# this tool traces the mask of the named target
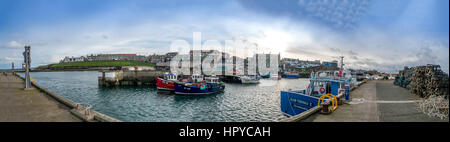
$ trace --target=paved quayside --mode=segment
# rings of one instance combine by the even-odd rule
[[[351,92],[352,101],[339,107],[336,111],[328,115],[324,115],[316,113],[304,121],[323,122],[447,122],[450,120],[446,119],[442,120],[438,118],[432,118],[422,113],[418,109],[418,102],[422,99],[415,95],[408,92],[409,90],[393,85],[393,82],[388,80],[379,80],[377,81],[370,81]]]
[[[0,122],[82,122],[82,120],[75,116],[71,114],[70,109],[64,105],[58,102],[52,98],[42,93],[37,89],[28,90],[24,90],[24,81],[21,79],[8,73],[7,77],[6,75],[0,74]]]

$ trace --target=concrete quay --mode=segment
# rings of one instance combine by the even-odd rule
[[[351,101],[343,105],[339,106],[339,108],[332,113],[327,115],[316,113],[312,115],[308,118],[303,120],[303,122],[449,122],[449,119],[440,120],[442,119],[429,117],[418,110],[418,104],[421,98],[409,92],[409,90],[393,85],[393,80],[378,80],[376,81],[369,81],[351,92]]]
[[[0,122],[82,122],[83,120],[74,115],[70,112],[70,108],[58,102],[54,99],[34,88],[30,90],[24,90],[24,81],[20,78],[9,73],[6,75],[0,73]]]
[[[88,106],[82,104],[76,103],[34,83],[32,83],[32,89],[24,90],[24,81],[25,79],[17,75],[13,75],[12,73],[0,74],[0,122],[121,122],[121,121],[98,112],[93,110]]]

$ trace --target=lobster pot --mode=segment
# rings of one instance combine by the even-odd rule
[[[415,68],[412,74],[410,86],[410,92],[424,98],[428,98],[430,96],[443,96],[448,97],[448,78],[449,78],[448,74],[447,74],[441,70],[439,65],[428,65],[426,66],[420,66]]]

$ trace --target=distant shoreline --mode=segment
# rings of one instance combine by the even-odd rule
[[[120,61],[93,61],[71,62],[66,62],[54,64],[45,65],[37,67],[31,69],[31,72],[48,72],[69,71],[93,71],[112,70],[118,70],[122,68],[124,66],[140,66],[155,67],[155,64],[148,63],[144,62],[134,61],[122,60],[118,60]],[[13,70],[9,69],[0,69],[0,72],[10,72]],[[24,72],[24,70],[20,69],[15,69],[16,72]]]
[[[97,69],[92,68],[88,69],[31,69],[30,72],[64,72],[68,71],[66,72],[75,71],[94,71],[111,70],[115,70],[113,69]],[[12,72],[12,70],[10,69],[0,69],[0,72]],[[25,72],[24,70],[20,69],[15,69],[15,72],[20,72],[18,73]]]

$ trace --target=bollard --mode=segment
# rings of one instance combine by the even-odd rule
[[[82,104],[77,103],[75,109],[76,114],[74,114],[86,121],[93,121],[94,119],[94,115],[95,115],[92,110],[90,105],[86,104],[83,104],[86,106],[82,106],[84,105]]]
[[[322,105],[322,109],[320,113],[323,114],[330,114],[331,112],[329,108],[330,104],[330,101],[325,101],[325,102],[320,105]]]
[[[93,120],[94,118],[94,113],[92,113],[92,110],[90,106],[88,107],[86,107],[85,111],[84,109],[85,115],[87,118],[87,120]]]

